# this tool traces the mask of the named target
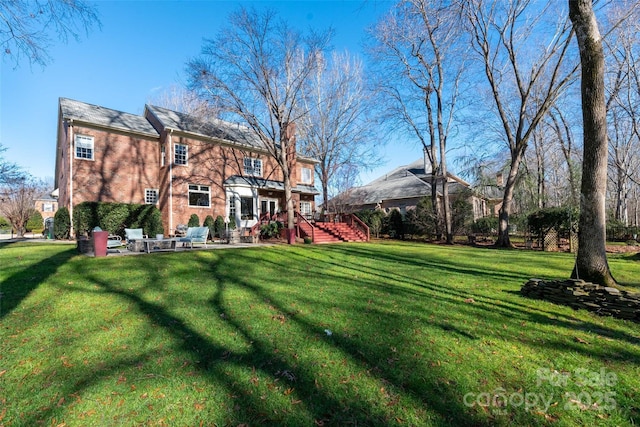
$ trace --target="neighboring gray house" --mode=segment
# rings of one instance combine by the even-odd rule
[[[388,173],[361,187],[355,187],[337,196],[329,201],[329,212],[334,213],[350,213],[365,210],[382,209],[387,213],[396,208],[403,214],[409,209],[414,209],[422,198],[432,196],[432,179],[430,163],[424,159],[419,159],[408,165],[399,167]],[[472,189],[471,185],[458,176],[448,173],[449,195],[454,198],[465,190],[471,190],[470,202],[473,207],[473,216],[474,220],[491,214],[496,201],[487,199],[481,196]],[[442,197],[441,191],[437,190],[438,197]]]

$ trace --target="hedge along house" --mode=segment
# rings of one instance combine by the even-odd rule
[[[165,234],[173,235],[178,224],[186,224],[192,214],[197,214],[201,221],[208,215],[215,217],[219,215],[234,221],[237,227],[251,227],[257,224],[261,217],[274,215],[285,209],[283,173],[261,143],[246,127],[216,119],[203,119],[156,106],[146,105],[142,116],[127,113],[60,97],[59,109],[56,163],[56,186],[59,190],[59,204],[68,208],[73,217],[73,206],[86,201],[155,204],[161,212]],[[295,211],[305,214],[313,212],[316,190],[313,185],[315,160],[297,155],[292,161],[291,174]]]

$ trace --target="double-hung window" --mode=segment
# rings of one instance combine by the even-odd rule
[[[304,184],[310,184],[312,183],[313,171],[311,168],[302,167],[301,170],[301,182]]]
[[[145,189],[145,204],[156,204],[158,201],[159,190],[157,189]]]
[[[174,147],[174,163],[177,165],[187,165],[188,153],[188,149],[187,145],[181,144],[175,144]]]
[[[210,207],[210,188],[209,186],[193,184],[189,184],[189,193],[188,191],[189,206],[194,207]]]
[[[90,136],[80,135],[75,135],[75,158],[93,160],[94,158],[94,138]]]
[[[248,176],[262,176],[262,160],[256,158],[244,157],[244,174]]]

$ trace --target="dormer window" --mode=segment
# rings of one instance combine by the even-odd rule
[[[262,176],[262,160],[256,158],[244,157],[244,174],[248,176]]]

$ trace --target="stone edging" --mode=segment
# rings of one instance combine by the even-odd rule
[[[632,293],[611,287],[607,287],[575,279],[546,281],[534,278],[525,283],[521,289],[522,295],[533,298],[546,300],[556,303],[570,306],[576,309],[585,309],[601,315],[631,320],[640,322],[640,293]]]

